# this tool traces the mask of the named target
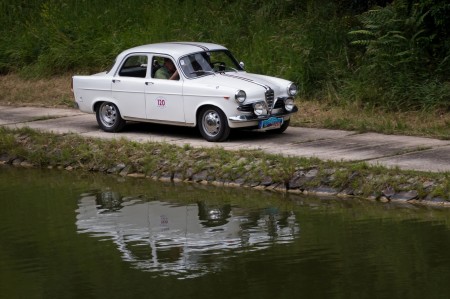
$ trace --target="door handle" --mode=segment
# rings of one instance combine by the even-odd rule
[[[112,81],[113,83],[117,83],[121,82],[121,81],[117,79],[113,79]]]
[[[155,83],[153,82],[145,82],[145,85],[152,85]]]

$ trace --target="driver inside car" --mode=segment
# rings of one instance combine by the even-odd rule
[[[172,60],[168,58],[164,58],[164,62],[162,67],[157,70],[154,77],[158,79],[178,80],[179,80],[179,76],[178,71],[175,66]]]

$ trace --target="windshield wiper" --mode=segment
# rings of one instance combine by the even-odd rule
[[[189,74],[211,74],[215,75],[215,72],[214,71],[196,70],[198,71],[194,71]]]
[[[227,66],[226,69],[222,70],[215,71],[215,73],[225,73],[230,70],[231,70],[237,73],[238,71],[238,70],[232,67]]]

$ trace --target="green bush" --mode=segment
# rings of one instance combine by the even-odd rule
[[[445,44],[441,44],[442,38],[435,33],[440,30],[440,21],[432,17],[433,13],[426,1],[411,4],[411,1],[396,1],[391,5],[372,9],[358,16],[361,23],[360,28],[350,31],[351,45],[358,47],[361,51],[355,57],[357,67],[354,72],[354,76],[347,78],[343,91],[347,99],[357,100],[362,103],[394,109],[415,108],[427,108],[439,106],[450,107],[450,77],[449,72],[450,48]],[[450,12],[450,4],[445,7]],[[433,26],[436,30],[431,30]]]

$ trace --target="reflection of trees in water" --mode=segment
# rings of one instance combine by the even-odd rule
[[[274,207],[258,210],[248,210],[227,204],[213,203],[206,201],[199,201],[195,204],[183,205],[153,200],[148,201],[143,198],[123,197],[117,192],[110,190],[81,197],[77,211],[77,224],[79,231],[112,239],[122,255],[122,259],[133,264],[135,268],[147,271],[155,271],[162,275],[180,275],[184,277],[198,276],[223,267],[223,261],[244,251],[261,250],[279,243],[292,242],[299,231],[293,212],[279,210]]]

